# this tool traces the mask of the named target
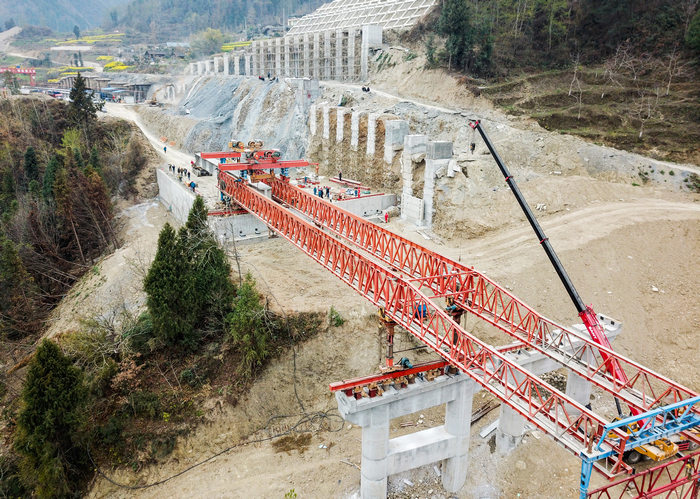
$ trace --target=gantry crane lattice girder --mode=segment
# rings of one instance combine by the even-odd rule
[[[631,475],[592,491],[587,496],[591,499],[650,499],[655,497],[672,499],[697,499],[700,488],[700,451],[656,466],[635,474]]]
[[[219,184],[222,191],[379,307],[384,308],[388,316],[420,339],[423,343],[474,379],[486,389],[582,459],[582,498],[586,495],[588,470],[594,468],[608,478],[632,470],[622,459],[625,450],[651,442],[662,436],[680,433],[697,442],[697,437],[684,431],[699,423],[694,405],[700,398],[690,390],[628,359],[576,332],[568,330],[543,317],[483,275],[353,215],[272,176],[267,182],[273,189],[273,197],[312,220],[312,224],[249,187],[237,177],[221,171]],[[494,348],[469,335],[443,310],[435,306],[432,299],[451,297],[461,309],[470,312],[562,364],[628,404],[635,415],[632,419],[648,429],[629,436],[620,425],[604,423],[601,418],[510,361]],[[670,403],[677,408],[662,418],[649,409]],[[359,252],[323,231],[327,228],[359,247]],[[623,364],[628,370],[620,383],[619,371]],[[575,342],[583,344],[569,353],[566,348]],[[433,293],[429,297],[420,291],[424,286]],[[416,310],[425,310],[421,317]],[[598,353],[605,359],[598,362]]]
[[[622,461],[628,435],[619,429],[603,432],[606,421],[506,357],[491,346],[466,332],[429,298],[398,273],[387,269],[256,191],[238,178],[223,172],[220,177],[224,184],[226,194],[265,223],[275,232],[289,241],[378,307],[383,307],[389,317],[414,335],[430,348],[465,373],[515,411],[577,455],[589,445],[602,439],[601,449],[610,454],[603,463],[594,464],[597,470],[607,476],[632,469]],[[424,311],[423,317],[417,316],[416,310]]]
[[[408,274],[415,285],[428,287],[434,293],[431,298],[452,297],[459,308],[471,313],[563,365],[607,392],[644,412],[661,403],[674,403],[698,396],[693,391],[595,342],[584,334],[566,328],[544,317],[478,271],[438,254],[362,218],[338,208],[331,203],[280,180],[271,180],[272,196],[392,266],[400,271]],[[599,351],[605,352],[608,358],[616,361],[629,376],[627,383],[623,384],[607,370],[608,363],[598,358]]]

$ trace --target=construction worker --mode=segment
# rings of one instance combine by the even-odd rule
[[[342,181],[342,171],[339,171],[338,176],[339,181]]]
[[[167,153],[167,146],[165,146],[163,147],[164,153]]]
[[[385,212],[385,223],[388,223],[389,219],[389,215],[388,212]]]

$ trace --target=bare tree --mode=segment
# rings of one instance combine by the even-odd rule
[[[569,91],[568,95],[573,97],[577,100],[578,106],[578,114],[577,119],[581,119],[582,99],[582,89],[580,80],[578,76],[578,73],[580,69],[580,52],[578,52],[575,58],[572,55],[572,60],[574,63],[574,71],[573,78],[571,82]],[[571,95],[578,91],[577,95]]]
[[[677,45],[674,45],[673,51],[666,58],[666,62],[659,63],[664,70],[668,79],[666,87],[666,91],[665,95],[668,96],[670,92],[670,88],[673,78],[681,76],[685,74],[685,65],[680,64],[680,54],[677,50]]]
[[[685,28],[684,29],[684,37],[686,37],[690,22],[692,19],[697,5],[700,0],[681,0],[679,3],[684,21]]]
[[[641,89],[639,92],[639,97],[635,101],[632,113],[640,122],[639,140],[642,139],[646,122],[656,117],[656,113],[662,88],[657,84],[653,90],[649,89]]]

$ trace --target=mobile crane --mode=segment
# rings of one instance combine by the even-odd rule
[[[479,120],[470,121],[470,126],[480,134],[488,149],[502,173],[508,186],[515,197],[561,281],[593,341],[611,350],[611,345],[591,305],[586,306],[574,286],[566,271],[520,190],[516,182],[498,153]],[[668,438],[661,438],[653,442],[634,448],[626,453],[626,460],[631,464],[635,464],[641,460],[643,455],[655,461],[662,461],[677,454],[679,450],[679,445]],[[626,386],[629,382],[628,377],[617,360],[610,357],[605,351],[601,350],[600,354],[608,372],[619,385]],[[622,427],[628,434],[638,430],[643,421]],[[613,422],[619,421],[625,418],[619,400],[615,398],[618,413],[618,417]],[[680,436],[681,445],[692,450],[697,449],[697,444],[683,440]],[[643,412],[631,405],[630,410],[632,416],[639,416]],[[697,434],[697,429],[692,431]]]

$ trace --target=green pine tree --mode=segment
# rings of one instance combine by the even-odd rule
[[[156,256],[144,282],[147,298],[147,305],[153,321],[154,334],[170,344],[181,344],[195,349],[205,335],[223,331],[225,320],[231,310],[231,304],[235,295],[235,288],[230,279],[231,268],[225,253],[217,244],[216,240],[208,225],[207,210],[202,199],[198,197],[190,211],[187,222],[176,234],[173,228],[167,224],[160,234]]]
[[[700,53],[700,11],[698,11],[693,18],[690,23],[685,37],[685,42],[690,49],[696,52]]]
[[[462,66],[465,61],[465,54],[471,49],[472,41],[472,28],[470,22],[470,12],[466,0],[445,0],[438,23],[438,33],[447,38],[445,47],[449,55],[449,68]]]
[[[179,243],[179,238],[170,224],[166,223],[159,236],[157,251],[153,262],[144,281],[144,286],[147,296],[147,307],[152,318],[154,335],[169,344],[173,345],[184,342],[189,345],[196,343],[194,330],[197,316],[192,301],[197,299],[194,293],[195,283],[183,245]]]
[[[103,176],[102,167],[100,156],[99,152],[96,146],[93,145],[88,162],[92,169],[98,173],[101,177]]]
[[[23,457],[19,468],[24,481],[34,489],[37,498],[62,498],[74,493],[85,466],[84,449],[81,444],[79,430],[83,423],[82,407],[87,395],[82,374],[51,340],[44,339],[37,349],[34,357],[30,363],[27,377],[22,390],[23,407],[19,414],[13,448]]]
[[[42,197],[47,201],[53,198],[53,187],[55,180],[56,174],[60,167],[60,164],[57,157],[53,156],[50,160],[48,164],[44,175],[42,189]]]
[[[72,122],[86,129],[96,118],[96,107],[92,100],[94,92],[88,91],[85,80],[78,71],[69,96],[71,101],[68,110],[69,117]]]
[[[0,231],[0,330],[12,340],[24,337],[29,333],[36,331],[37,325],[34,320],[34,315],[37,311],[38,304],[35,300],[36,294],[33,280],[27,271],[14,243]]]
[[[242,374],[249,375],[263,364],[264,360],[271,354],[269,343],[272,336],[272,324],[268,322],[265,308],[261,302],[261,298],[255,287],[255,282],[250,274],[247,274],[242,284],[239,288],[234,303],[233,310],[228,317],[229,333],[236,347],[243,354],[243,361],[239,368]]]
[[[39,166],[37,157],[34,148],[30,146],[26,150],[24,157],[24,171],[27,182],[27,184],[33,180],[38,181],[39,177]]]

